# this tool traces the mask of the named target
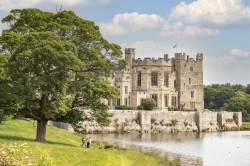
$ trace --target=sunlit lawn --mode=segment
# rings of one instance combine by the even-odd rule
[[[111,148],[105,149],[103,143],[93,142],[93,143],[91,148],[85,148],[80,146],[81,136],[76,134],[71,133],[64,130],[60,129],[50,126],[47,127],[47,143],[39,143],[34,141],[35,137],[36,125],[33,121],[19,120],[10,120],[12,121],[7,121],[0,124],[0,144],[9,144],[12,142],[23,143],[27,143],[27,147],[31,154],[31,157],[37,162],[40,156],[42,150],[46,150],[56,163],[56,165],[65,166],[73,165],[96,166],[139,166],[170,165],[176,165],[172,162],[170,162],[166,159],[156,154],[150,153],[146,153],[138,151],[115,148]]]
[[[243,128],[246,129],[250,129],[250,122],[242,122]]]

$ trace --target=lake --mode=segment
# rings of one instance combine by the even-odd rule
[[[93,139],[103,141],[123,147],[135,148],[144,151],[151,151],[159,153],[172,159],[177,161],[180,165],[185,166],[198,166],[202,165],[207,166],[236,166],[250,166],[250,155],[247,153],[250,153],[250,131],[233,131],[231,132],[223,132],[201,133],[181,133],[171,134],[169,133],[155,134],[100,134],[92,135]]]

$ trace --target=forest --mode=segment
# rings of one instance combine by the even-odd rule
[[[242,115],[243,121],[250,121],[250,84],[246,85],[246,86],[239,84],[232,85],[228,83],[226,84],[215,84],[204,86],[204,104],[205,110],[216,111],[227,111],[238,112],[238,111],[242,112]]]

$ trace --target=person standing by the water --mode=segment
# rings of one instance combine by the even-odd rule
[[[87,148],[91,148],[90,147],[92,141],[90,136],[87,141]]]

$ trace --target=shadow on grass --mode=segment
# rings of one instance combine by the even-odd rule
[[[38,142],[33,139],[19,136],[14,136],[0,135],[0,139],[5,139],[13,141],[19,141],[34,142]],[[77,147],[74,145],[65,143],[50,141],[46,141],[45,144],[57,145],[61,145],[66,146]]]

